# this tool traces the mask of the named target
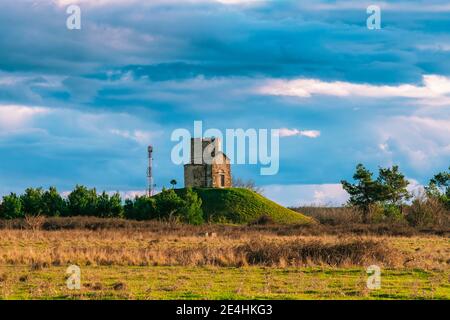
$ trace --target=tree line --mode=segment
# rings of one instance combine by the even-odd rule
[[[344,180],[341,181],[343,188],[350,196],[348,204],[359,208],[364,222],[368,222],[369,218],[396,220],[402,220],[405,216],[403,210],[407,201],[412,199],[413,195],[407,189],[409,182],[400,171],[398,166],[394,166],[387,168],[379,168],[378,177],[374,178],[373,173],[366,168],[363,164],[357,164],[355,173],[353,174],[354,184]],[[410,208],[415,209],[420,208],[408,216],[413,224],[422,219],[431,219],[431,215],[436,214],[426,210],[426,206],[431,204],[438,203],[446,210],[446,215],[450,209],[450,166],[448,171],[444,171],[437,174],[431,179],[425,189],[425,193],[424,197],[418,197],[412,201]],[[423,216],[428,214],[430,217]]]
[[[55,187],[51,187],[47,190],[40,188],[27,188],[24,194],[18,195],[14,193],[4,196],[0,205],[0,219],[9,219],[22,218],[29,216],[63,217],[68,216],[92,216],[110,218],[122,218],[138,220],[158,219],[171,220],[194,224],[200,224],[204,222],[201,198],[190,188],[182,189],[175,191],[176,180],[171,180],[172,189],[163,189],[161,193],[153,197],[139,196],[123,201],[119,193],[110,195],[105,192],[97,193],[96,188],[92,189],[79,185],[64,198]],[[407,205],[412,196],[407,188],[410,183],[400,171],[398,166],[393,166],[389,168],[379,168],[377,177],[362,164],[358,164],[353,177],[354,183],[343,180],[341,182],[344,189],[350,196],[348,205],[357,207],[361,213],[364,223],[374,219],[383,220],[399,220],[405,218],[404,211],[405,206],[413,209],[408,216],[413,224],[432,219],[437,207],[429,204],[438,204],[444,208],[447,216],[450,209],[450,169],[436,174],[429,182],[425,189],[425,198],[417,198]],[[254,182],[249,185],[244,183],[241,187],[255,189]]]
[[[155,197],[138,196],[133,199],[127,199],[123,202],[119,192],[111,195],[105,192],[98,194],[95,188],[90,190],[86,186],[77,185],[73,191],[64,199],[54,186],[46,190],[39,188],[27,188],[24,194],[18,195],[14,193],[4,196],[0,206],[0,218],[7,219],[23,218],[29,216],[65,217],[70,216],[92,216],[110,218],[123,218],[139,220],[156,219],[163,219],[174,220],[194,224],[199,224],[203,222],[202,202],[196,193],[189,188],[182,190],[178,194],[172,189],[165,189]]]

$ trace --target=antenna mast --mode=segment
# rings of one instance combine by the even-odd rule
[[[153,150],[153,146],[149,145],[151,146],[148,146],[148,167],[147,174],[148,182],[147,195],[151,197],[154,193],[153,173],[152,170],[153,157],[152,156]]]

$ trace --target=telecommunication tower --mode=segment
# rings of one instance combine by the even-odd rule
[[[152,155],[153,151],[153,146],[149,145],[151,146],[148,146],[148,167],[147,174],[148,182],[147,195],[151,197],[152,196],[154,195],[154,188],[152,167],[153,165],[153,159]]]

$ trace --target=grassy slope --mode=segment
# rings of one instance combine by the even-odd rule
[[[228,188],[224,189],[212,188],[195,188],[194,190],[201,198],[203,202],[202,208],[207,219],[214,221],[224,221],[236,223],[246,223],[254,221],[259,217],[263,215],[269,215],[275,222],[289,224],[294,224],[313,223],[314,221],[310,218],[281,206],[274,202],[256,193],[246,189],[238,188]]]

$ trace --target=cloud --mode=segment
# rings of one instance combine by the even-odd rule
[[[341,184],[306,184],[280,185],[269,185],[263,186],[265,196],[274,201],[285,206],[300,206],[317,205],[338,206],[344,204],[348,199],[348,194],[342,188]]]
[[[268,1],[269,0],[210,0],[212,1],[221,2],[219,3],[230,5],[249,5],[262,4]]]
[[[36,117],[40,115],[44,115],[50,113],[50,109],[41,107],[33,107],[18,105],[0,105],[0,135],[6,135],[10,130],[14,130],[25,126]]]
[[[304,136],[310,138],[316,138],[320,136],[320,131],[316,130],[302,130],[296,129],[281,128],[279,131],[280,137],[302,136]]]
[[[227,5],[244,5],[262,3],[266,2],[268,0],[151,0],[147,5],[166,5],[196,4],[219,3]],[[83,5],[94,6],[110,6],[125,5],[130,6],[140,2],[140,0],[50,0],[59,6],[66,6],[74,4]]]
[[[412,194],[413,198],[419,196],[423,195],[425,191],[424,185],[415,179],[411,178],[407,178],[407,179],[409,182],[409,184],[407,188],[408,192],[409,192]]]
[[[103,6],[124,5],[132,5],[137,2],[139,1],[136,0],[49,0],[59,6],[67,6],[75,4],[78,5],[99,6]]]
[[[403,158],[407,161],[409,165],[419,171],[436,167],[442,167],[448,165],[448,159],[450,159],[450,119],[437,119],[415,115],[413,116],[398,116],[383,120],[383,122],[376,125],[380,147],[386,156],[396,162]]]
[[[384,1],[380,1],[376,3],[383,10],[391,12],[441,12],[450,11],[450,5],[446,3],[439,3],[439,0],[437,1],[416,1],[412,3],[411,1],[396,1],[395,3]],[[332,3],[321,1],[308,2],[302,7],[312,10],[328,11],[333,10],[341,11],[356,10],[365,10],[369,6],[374,4],[373,1],[347,0],[335,1]]]
[[[157,136],[154,132],[138,130],[128,131],[130,130],[125,130],[111,129],[110,132],[115,135],[128,139],[132,140],[142,145],[149,145],[153,139]]]
[[[348,193],[343,189],[341,184],[302,184],[282,185],[276,184],[274,185],[267,185],[263,186],[265,196],[274,201],[284,206],[290,207],[305,206],[340,206],[344,204],[348,201],[349,197]],[[410,183],[407,189],[415,195],[420,194],[424,190],[423,185],[416,180],[408,177]]]
[[[236,175],[248,173],[258,184],[275,185],[335,184],[342,178],[350,179],[356,163],[363,162],[372,168],[389,163],[399,164],[403,172],[423,183],[448,161],[447,145],[438,126],[448,126],[450,60],[448,24],[450,17],[448,11],[430,12],[431,5],[449,5],[444,1],[400,1],[407,11],[398,6],[394,14],[384,14],[380,33],[367,30],[365,9],[360,1],[307,1],[159,0],[91,0],[71,1],[4,0],[0,17],[0,105],[21,107],[0,114],[0,153],[6,155],[0,167],[0,179],[7,190],[52,183],[64,190],[78,182],[110,190],[139,190],[145,188],[146,151],[143,147],[150,141],[155,143],[155,182],[162,186],[173,178],[182,181],[182,168],[173,166],[170,161],[171,142],[167,134],[174,128],[191,128],[193,121],[202,119],[207,127],[228,128],[285,128],[285,136],[317,137],[320,130],[301,130],[305,128],[322,128],[320,139],[285,138],[280,141],[280,171],[278,175],[263,178],[246,166],[232,168]],[[67,31],[65,5],[80,3],[82,10],[82,31]],[[319,188],[310,191],[307,201],[317,201],[329,192]],[[269,93],[262,94],[253,88],[269,87]],[[444,121],[432,125],[422,119]],[[411,10],[421,10],[420,14],[411,14]],[[329,4],[335,8],[319,7]]]
[[[123,112],[114,112],[107,110],[85,110],[24,106],[0,106],[0,153],[8,156],[3,158],[0,170],[0,180],[12,190],[16,191],[31,186],[44,186],[55,185],[61,190],[68,190],[78,183],[107,190],[128,190],[132,186],[145,188],[146,150],[145,145],[154,144],[159,156],[169,153],[162,144],[163,127],[148,119],[143,119],[138,116]],[[11,116],[15,127],[11,126]]]
[[[431,103],[437,104],[441,103],[446,104],[450,102],[450,78],[436,75],[423,75],[423,86],[417,86],[409,84],[403,84],[394,86],[382,85],[360,84],[339,81],[329,82],[313,79],[279,80],[269,80],[268,83],[258,88],[256,91],[261,94],[281,96],[290,96],[304,98],[308,98],[314,95],[321,95],[341,97],[389,98],[398,98],[396,97],[419,99],[424,103],[428,103],[425,99],[431,100]]]

